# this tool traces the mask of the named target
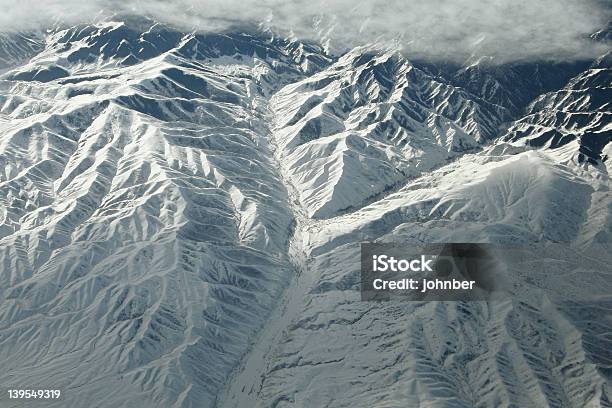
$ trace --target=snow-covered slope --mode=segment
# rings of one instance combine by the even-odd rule
[[[27,32],[25,33],[0,33],[0,73],[25,62],[44,48],[44,40],[41,33],[37,33]]]
[[[349,214],[318,222],[306,228],[308,247],[306,271],[311,274],[296,285],[303,300],[286,305],[285,312],[293,317],[269,344],[268,354],[257,378],[238,376],[238,385],[228,396],[229,406],[299,406],[405,406],[464,407],[483,406],[560,407],[607,406],[610,390],[609,361],[610,294],[610,240],[612,203],[609,178],[600,174],[579,176],[569,165],[557,164],[559,157],[501,143],[476,154],[467,154],[455,162],[405,184],[401,189]],[[546,254],[547,242],[561,242],[562,252],[551,257],[573,273],[562,273],[552,266],[553,276],[545,276],[537,269],[518,279],[517,289],[509,299],[490,302],[361,302],[359,292],[359,242],[372,241],[410,243],[449,242],[491,242],[502,245],[525,245]],[[585,267],[582,250],[596,257],[597,262]]]
[[[453,69],[414,62],[395,52],[359,47],[341,56],[328,56],[323,47],[254,30],[242,33],[185,33],[146,19],[128,18],[48,31],[41,43],[21,35],[0,43],[9,64],[0,79],[0,364],[0,385],[60,387],[65,397],[50,407],[122,407],[445,406],[594,407],[610,405],[610,299],[609,267],[577,275],[571,263],[581,258],[572,251],[611,253],[612,203],[610,192],[609,66],[606,59],[555,71],[477,64]],[[375,240],[405,242],[487,242],[544,246],[549,242],[563,243],[568,250],[558,255],[582,290],[562,301],[567,287],[516,277],[523,290],[502,302],[371,303],[359,301],[359,242]],[[511,87],[522,70],[539,73],[520,85],[534,96]],[[562,135],[563,143],[536,142],[549,132]]]
[[[0,357],[3,362],[2,383],[41,384],[49,382],[66,389],[66,405],[81,406],[83,394],[100,400],[105,405],[156,406],[211,404],[293,273],[285,250],[293,227],[287,193],[281,182],[267,142],[265,82],[282,84],[283,78],[299,74],[299,68],[282,63],[292,57],[266,41],[244,36],[218,36],[211,39],[237,47],[249,45],[243,54],[235,54],[234,48],[207,54],[215,45],[188,34],[178,39],[175,48],[129,68],[125,60],[113,61],[101,54],[93,67],[66,65],[72,55],[81,55],[99,40],[108,43],[102,27],[86,40],[78,36],[66,48],[61,41],[69,34],[60,32],[44,54],[61,45],[66,56],[57,59],[75,74],[58,79],[20,81],[13,70],[2,84],[2,144],[0,185],[2,208]],[[272,64],[256,54],[269,49],[276,53]]]
[[[606,56],[602,61],[573,78],[563,89],[541,95],[530,104],[525,116],[516,122],[510,129],[508,139],[513,140],[525,140],[530,145],[537,147],[545,146],[553,149],[562,147],[574,141],[579,145],[576,153],[578,162],[587,161],[595,166],[606,158],[603,152],[612,141],[611,108],[610,104],[612,75],[608,60],[610,56]]]
[[[510,115],[503,107],[492,104],[419,69],[395,52],[374,53],[366,49],[357,49],[345,55],[329,68],[304,80],[285,87],[272,98],[271,106],[275,119],[275,133],[282,151],[283,164],[300,193],[300,200],[314,218],[327,218],[341,211],[360,206],[366,201],[406,180],[441,165],[455,156],[476,147],[495,136],[501,123],[510,119]]]

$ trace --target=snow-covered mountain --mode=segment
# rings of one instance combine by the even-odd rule
[[[44,40],[42,34],[33,32],[25,33],[0,33],[0,73],[6,70],[25,62],[44,48]]]
[[[48,404],[57,407],[373,407],[612,407],[610,264],[612,224],[610,90],[610,58],[570,63],[539,62],[501,65],[473,60],[464,66],[418,61],[395,51],[360,46],[341,55],[329,55],[322,46],[256,29],[218,33],[187,33],[147,19],[119,18],[97,24],[51,28],[43,33],[3,34],[0,38],[0,358],[0,386],[62,388],[64,399]],[[491,302],[361,302],[359,291],[359,243],[371,241],[414,243],[449,242],[487,242],[545,248],[551,241],[566,248],[552,260],[564,265],[563,285],[538,274],[520,281],[520,289],[506,300]],[[601,258],[586,267],[584,253]]]

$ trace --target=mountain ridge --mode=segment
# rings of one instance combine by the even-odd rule
[[[47,35],[46,49],[29,56],[0,76],[0,317],[0,360],[6,364],[0,383],[43,384],[64,389],[65,399],[49,406],[82,406],[84,396],[105,406],[268,406],[370,406],[381,401],[403,406],[513,406],[605,406],[611,388],[606,353],[594,351],[610,345],[605,333],[579,322],[595,322],[590,306],[566,311],[545,288],[527,284],[530,290],[507,302],[374,304],[358,301],[358,241],[535,243],[566,242],[570,246],[609,245],[612,202],[609,192],[609,67],[557,66],[548,82],[536,77],[538,95],[507,98],[514,78],[546,67],[464,67],[462,71],[410,61],[397,52],[363,47],[332,57],[320,45],[253,33],[184,33],[153,23],[107,22],[58,30]],[[538,143],[544,127],[569,135],[562,143]],[[609,283],[585,280],[594,293],[605,293]]]

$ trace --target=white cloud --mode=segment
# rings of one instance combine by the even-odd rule
[[[313,0],[167,0],[92,0],[47,0],[43,2],[30,0],[0,0],[4,12],[0,17],[0,30],[20,30],[45,27],[57,18],[71,23],[84,22],[102,13],[130,13],[150,16],[159,20],[186,28],[206,31],[223,29],[238,24],[267,21],[275,29],[286,32],[292,31],[299,37],[316,39],[331,26],[330,38],[335,47],[349,47],[379,41],[396,41],[409,55],[428,58],[463,59],[472,54],[495,56],[499,61],[538,58],[572,59],[600,54],[607,45],[597,45],[588,39],[588,35],[604,27],[610,17],[609,3],[597,0],[429,0],[370,0],[366,1],[344,0],[317,1]]]

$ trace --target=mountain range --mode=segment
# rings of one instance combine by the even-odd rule
[[[477,56],[464,62],[414,60],[399,50],[365,45],[332,55],[324,45],[256,28],[214,33],[188,32],[145,18],[117,17],[96,23],[0,34],[0,386],[61,388],[63,396],[48,407],[612,407],[612,269],[612,182],[611,67],[609,53],[592,60],[505,62]],[[565,248],[549,259],[563,274],[516,276],[519,285],[511,297],[501,301],[446,302],[365,302],[360,300],[359,253],[361,242],[399,242],[403,243],[472,242],[527,246],[543,253],[552,244]],[[601,30],[592,41],[609,41],[609,31]]]

